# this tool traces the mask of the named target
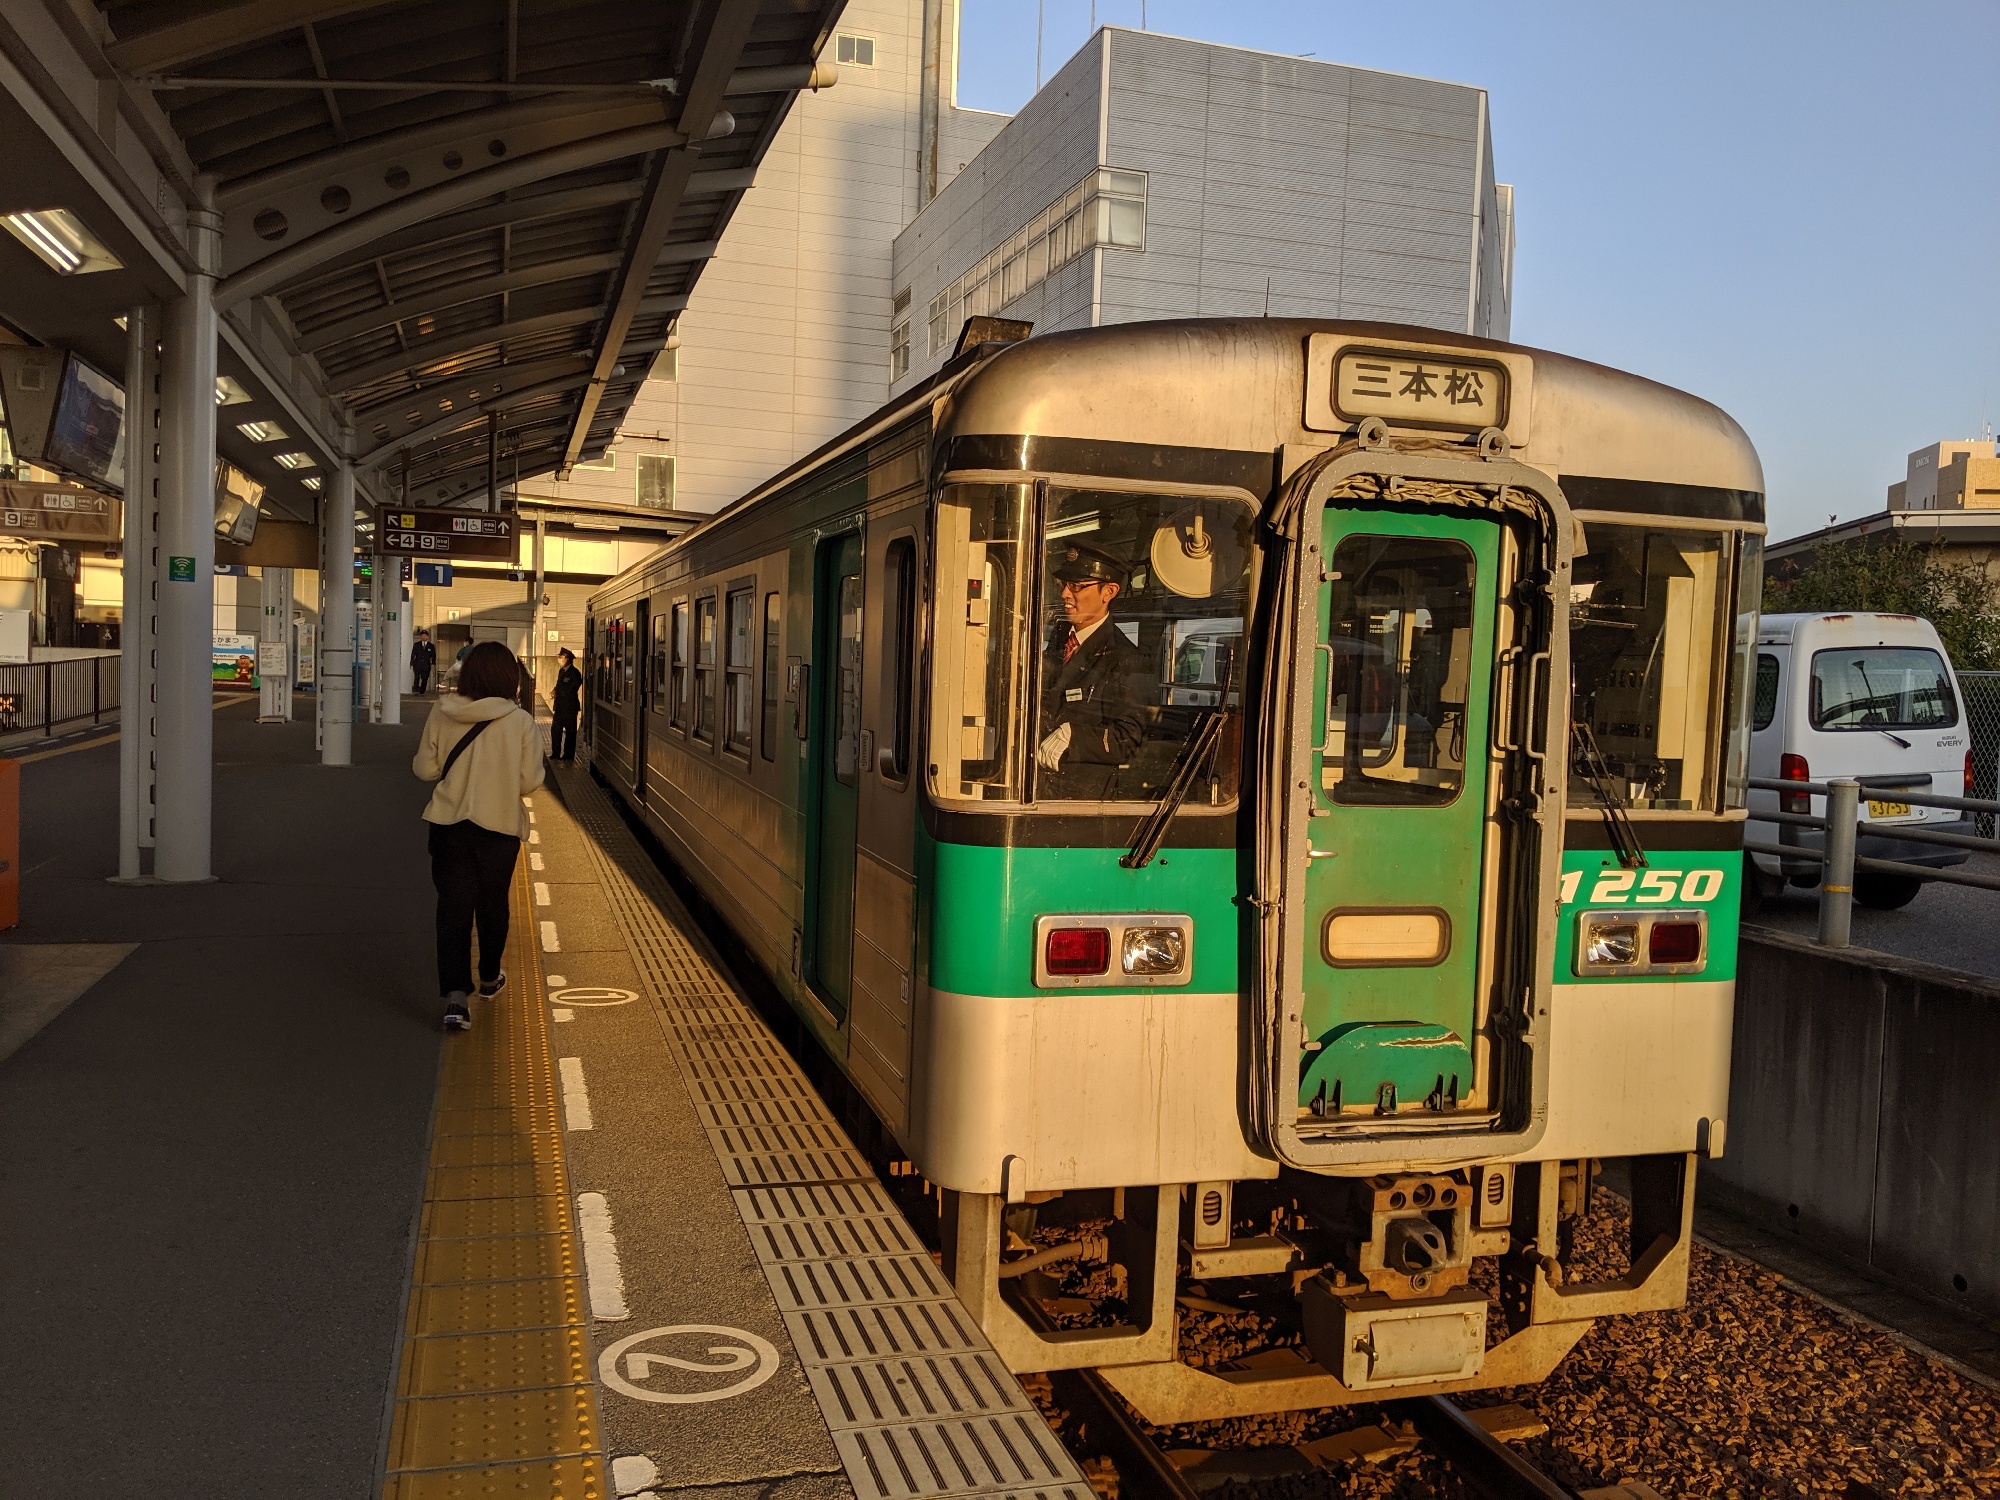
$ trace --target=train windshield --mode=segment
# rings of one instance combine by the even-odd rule
[[[1254,512],[1234,498],[1048,486],[1042,495],[1038,545],[1034,486],[966,484],[947,489],[938,510],[930,770],[934,793],[942,798],[1047,804],[1157,801],[1198,731],[1216,714],[1225,719],[1187,793],[1189,806],[1222,805],[1236,796]]]
[[[1195,734],[1212,715],[1224,716],[1223,735],[1198,769],[1187,802],[1219,806],[1235,796],[1253,519],[1251,507],[1232,498],[1049,486],[1043,508],[1035,718],[1030,734],[1036,802],[1145,802],[1158,800]]]
[[[1599,775],[1573,774],[1568,781],[1571,806],[1596,807],[1607,797],[1635,810],[1713,810],[1715,796],[1721,698],[1731,654],[1724,628],[1729,622],[1728,539],[1720,533],[1588,521],[1584,527],[1586,545],[1575,560],[1571,592],[1572,712],[1580,767],[1594,760]]]

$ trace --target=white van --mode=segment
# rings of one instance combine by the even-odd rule
[[[1862,785],[1857,856],[1939,868],[1965,863],[1967,851],[1896,837],[1884,828],[1920,825],[1927,831],[1972,835],[1971,815],[1948,809],[1913,806],[1898,793],[1967,796],[1971,773],[1970,735],[1955,674],[1932,624],[1914,616],[1873,612],[1765,615],[1760,622],[1752,717],[1750,777],[1821,782],[1851,776]],[[1758,811],[1778,809],[1824,815],[1826,798],[1752,790],[1747,838],[1752,842],[1823,847],[1821,831],[1759,820]],[[1820,863],[1753,852],[1746,856],[1746,895],[1774,895],[1790,884],[1815,888],[1821,880]],[[1922,887],[1919,879],[1857,871],[1854,898],[1865,905],[1888,909],[1906,905]]]

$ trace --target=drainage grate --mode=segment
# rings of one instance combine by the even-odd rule
[[[938,1500],[988,1496],[1019,1500],[1095,1500],[1079,1471],[989,1344],[866,1161],[834,1122],[801,1070],[691,937],[691,920],[587,772],[556,772],[566,806],[591,841],[591,857],[641,973],[658,999],[660,1021],[859,1500]]]

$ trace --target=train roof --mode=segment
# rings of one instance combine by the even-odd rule
[[[980,345],[675,540],[677,546],[781,492],[793,479],[878,437],[941,398],[950,398],[939,436],[1019,436],[1094,439],[1173,447],[1269,453],[1285,442],[1328,447],[1340,434],[1305,428],[1302,402],[1309,344],[1315,334],[1385,346],[1451,350],[1499,357],[1528,374],[1528,411],[1507,424],[1526,433],[1514,456],[1562,481],[1583,477],[1729,492],[1744,497],[1743,518],[1762,521],[1763,473],[1756,451],[1740,425],[1711,402],[1643,377],[1537,348],[1402,324],[1286,318],[1219,318],[1147,321],[1045,334],[1011,345]]]

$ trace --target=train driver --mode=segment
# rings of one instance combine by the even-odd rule
[[[1059,585],[1062,613],[1051,629],[1042,664],[1038,797],[1069,800],[1109,800],[1118,769],[1129,762],[1145,737],[1146,671],[1141,653],[1110,617],[1113,604],[1124,588],[1125,568],[1110,551],[1078,541],[1063,541],[1051,547],[1051,574]]]

